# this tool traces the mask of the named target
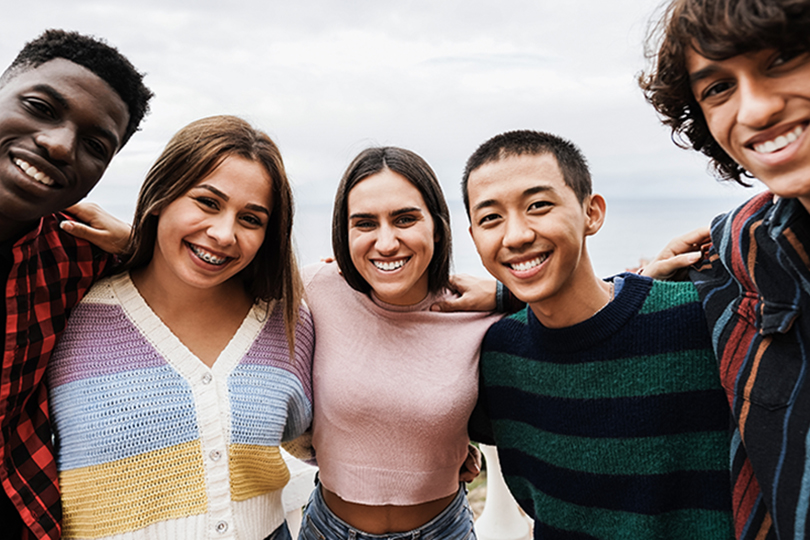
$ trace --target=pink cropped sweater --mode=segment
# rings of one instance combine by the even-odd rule
[[[500,316],[482,312],[452,313],[431,312],[429,308],[439,297],[431,295],[417,305],[404,307],[389,305],[352,289],[338,272],[337,263],[309,265],[304,271],[307,299],[315,324],[316,346],[313,363],[313,386],[314,398],[313,441],[321,484],[347,501],[370,505],[415,505],[443,497],[458,491],[459,470],[466,457],[468,440],[467,421],[477,399],[479,349],[486,330]]]

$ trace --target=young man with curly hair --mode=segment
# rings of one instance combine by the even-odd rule
[[[711,232],[713,247],[704,263],[691,276],[699,291],[710,327],[722,381],[735,421],[731,460],[736,535],[745,539],[805,538],[810,530],[810,371],[808,363],[810,340],[810,95],[810,0],[673,0],[659,23],[653,67],[639,80],[646,96],[681,144],[707,154],[718,177],[745,184],[744,176],[761,180],[769,190],[713,221]]]
[[[143,84],[142,75],[114,48],[92,37],[51,29],[26,45],[0,78],[0,277],[5,285],[5,299],[0,314],[6,332],[0,381],[0,514],[3,538],[60,538],[61,509],[48,410],[47,390],[42,379],[55,343],[64,328],[67,317],[96,278],[110,265],[110,256],[61,231],[60,225],[69,218],[60,212],[85,196],[96,185],[112,159],[137,129],[146,112],[152,94]]]

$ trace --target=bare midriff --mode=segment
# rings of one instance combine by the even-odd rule
[[[439,515],[455,498],[457,494],[415,505],[402,506],[390,505],[376,506],[353,503],[344,500],[336,494],[321,486],[322,496],[329,509],[339,518],[353,527],[370,534],[381,534],[406,532],[420,527]]]

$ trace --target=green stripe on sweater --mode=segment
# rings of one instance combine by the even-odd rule
[[[511,387],[534,394],[572,399],[590,399],[646,396],[713,389],[719,387],[719,377],[717,373],[715,357],[710,348],[698,351],[688,350],[656,355],[587,363],[565,364],[549,364],[537,361],[530,361],[504,353],[485,352],[487,359],[483,364],[488,387],[501,386]]]
[[[699,301],[697,290],[691,282],[674,282],[654,281],[650,293],[639,312],[641,314],[646,314],[673,308],[681,305]]]
[[[684,470],[727,471],[729,458],[729,437],[727,432],[692,433],[651,437],[599,439],[556,434],[540,430],[521,422],[510,420],[499,420],[493,423],[499,448],[509,448],[528,453],[533,457],[554,466],[587,473],[610,475],[648,475],[665,474]]]
[[[580,506],[559,500],[531,488],[521,477],[508,477],[508,481],[515,499],[526,501],[534,497],[544,510],[539,518],[542,522],[559,529],[581,532],[605,540],[624,540],[641,538],[654,539],[734,538],[730,512],[691,509],[671,512],[652,516],[626,512]]]

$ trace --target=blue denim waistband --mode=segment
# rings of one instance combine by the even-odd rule
[[[410,531],[378,535],[366,533],[351,526],[335,515],[328,507],[322,497],[320,484],[316,484],[304,513],[299,540],[470,540],[476,538],[473,529],[473,515],[466,498],[466,487],[462,484],[455,498],[441,513],[424,525]]]

